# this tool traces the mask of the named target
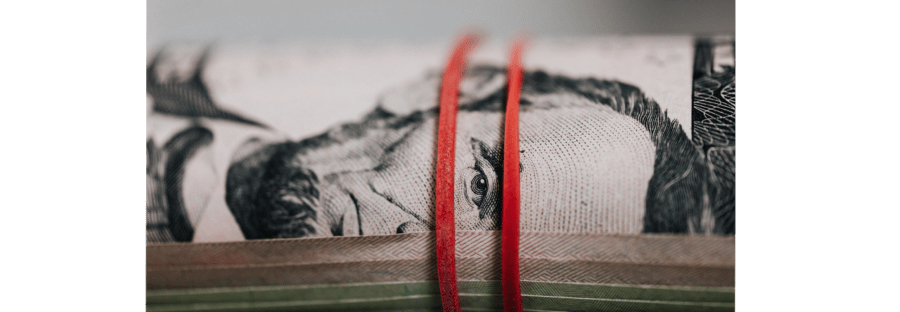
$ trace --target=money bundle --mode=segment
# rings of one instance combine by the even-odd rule
[[[157,48],[148,60],[147,253],[148,310],[166,311],[187,310],[431,310],[441,308],[435,263],[435,177],[439,91],[446,46],[421,44],[298,43],[286,44]],[[533,40],[525,54],[520,104],[519,150],[521,186],[520,253],[522,304],[525,310],[734,310],[734,218],[735,134],[734,42],[732,38],[672,36]],[[507,81],[503,47],[487,44],[472,56],[459,85],[454,184],[457,274],[462,309],[500,310],[500,224],[504,116]]]

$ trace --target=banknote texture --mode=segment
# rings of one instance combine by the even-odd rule
[[[711,42],[695,44],[693,113],[690,119],[672,119],[665,108],[636,85],[616,80],[561,74],[526,67],[521,104],[522,227],[526,231],[610,234],[664,233],[734,234],[733,79],[724,93],[712,87],[712,81],[720,82],[722,52],[717,58]],[[380,235],[433,230],[433,185],[436,107],[440,71],[430,70],[406,84],[391,87],[376,99],[375,108],[358,122],[346,123],[307,138],[274,140],[246,136],[225,155],[214,155],[228,163],[212,183],[223,190],[208,200],[219,201],[224,197],[227,209],[245,239]],[[201,53],[191,74],[182,79],[163,78],[158,69],[166,53],[157,52],[148,65],[148,97],[153,115],[173,116],[193,123],[160,146],[150,137],[148,146],[148,169],[148,186],[148,242],[190,241],[201,208],[191,208],[190,180],[184,172],[203,144],[178,142],[220,120],[269,131],[270,126],[217,105],[202,74],[212,49],[207,48]],[[502,109],[505,98],[505,68],[475,63],[468,68],[460,87],[460,134],[457,138],[456,217],[459,230],[496,230],[499,223],[501,152]],[[731,105],[731,120],[722,112],[724,103]],[[718,134],[731,126],[731,141]],[[647,56],[662,64],[657,51]],[[622,51],[628,51],[629,44],[617,44]],[[217,135],[213,143],[227,139]]]
[[[434,185],[440,69],[426,66],[400,83],[385,84],[359,117],[313,132],[296,135],[284,131],[284,121],[225,105],[217,89],[229,85],[203,72],[221,50],[204,46],[178,74],[166,69],[168,50],[154,51],[148,61],[147,212],[147,311],[203,311],[440,310],[434,230]],[[606,60],[590,70],[559,70],[578,60],[530,67],[526,57],[520,104],[520,142],[521,210],[520,271],[523,308],[528,311],[583,310],[698,311],[733,311],[735,276],[735,70],[733,38],[615,39],[597,55],[624,60],[618,68]],[[504,115],[506,98],[506,67],[477,55],[466,69],[460,87],[455,163],[456,264],[461,308],[468,310],[502,310],[500,276],[500,222]],[[560,48],[537,46],[535,55],[548,59],[556,51],[574,50],[577,57],[592,57],[598,45],[569,43]],[[322,112],[305,107],[329,104],[300,102],[285,115]],[[219,68],[242,67],[234,56],[219,61]],[[340,64],[339,56],[318,56],[324,64]],[[678,101],[679,90],[690,90],[690,101]],[[261,106],[280,95],[258,97]],[[668,76],[653,80],[646,73],[663,73]],[[317,66],[301,60],[311,71]]]
[[[397,235],[273,240],[240,242],[157,245],[148,247],[148,310],[167,311],[225,311],[239,308],[251,311],[286,310],[319,310],[440,308],[434,253],[434,232],[423,232]],[[658,235],[617,236],[523,232],[521,239],[521,254],[523,306],[527,309],[633,309],[649,311],[729,311],[734,309],[734,237]],[[500,233],[495,231],[459,231],[457,257],[461,304],[466,309],[500,310],[499,259]]]
[[[221,289],[152,291],[148,295],[147,311],[285,311],[356,310],[377,311],[381,310],[426,311],[441,311],[437,282],[414,282],[410,283],[381,283],[268,287],[252,287]],[[526,311],[593,310],[658,311],[734,311],[734,289],[708,287],[659,287],[611,285],[568,284],[535,282],[522,282],[523,304]],[[500,286],[499,282],[460,281],[460,302],[463,309],[481,311],[501,311],[503,307],[500,303]]]
[[[346,283],[430,281],[437,279],[434,256],[433,231],[398,235],[329,238],[248,242],[165,245],[148,248],[148,289],[154,289]],[[734,282],[734,237],[694,236],[688,238],[670,235],[608,236],[584,234],[555,234],[524,232],[521,238],[521,275],[523,281],[569,283],[720,287],[732,286]],[[496,281],[500,279],[499,261],[500,233],[495,231],[459,231],[457,237],[457,275],[460,280]]]
[[[697,40],[694,75],[693,98],[693,143],[702,153],[706,162],[709,178],[707,184],[708,200],[704,201],[703,226],[706,232],[735,233],[735,116],[736,100],[734,50],[734,41],[727,38]]]

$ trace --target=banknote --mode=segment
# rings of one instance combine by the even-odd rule
[[[222,243],[154,244],[147,248],[147,311],[258,311],[385,310],[418,309],[440,312],[441,305],[435,261],[434,231],[402,234],[345,237],[290,239]],[[624,236],[522,232],[520,261],[523,306],[528,310],[723,311],[734,311],[734,237],[668,234]],[[465,310],[502,310],[500,284],[500,233],[496,231],[458,231],[457,236],[457,269],[461,306]]]
[[[149,53],[147,70],[147,242],[216,242],[284,238],[387,235],[433,231],[438,96],[443,64],[450,48],[443,44],[359,43],[298,43],[292,44],[172,46],[154,47]],[[525,52],[520,112],[521,231],[535,233],[617,235],[664,234],[728,235],[735,233],[735,88],[734,39],[669,36],[532,40]],[[480,45],[468,64],[460,86],[455,163],[455,220],[459,231],[497,231],[500,223],[504,114],[506,98],[506,52],[503,42]]]

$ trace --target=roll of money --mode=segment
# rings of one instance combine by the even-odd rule
[[[310,43],[153,47],[148,62],[147,208],[148,310],[285,310],[439,308],[434,255],[434,175],[441,66],[450,49],[442,44]],[[733,310],[735,209],[735,80],[734,39],[727,37],[658,36],[532,40],[525,54],[520,108],[521,248],[523,307],[546,311],[563,306],[573,309]],[[455,210],[461,301],[466,309],[499,309],[499,237],[506,74],[504,45],[489,42],[476,49],[460,85],[455,164]]]
[[[328,76],[353,77],[353,71],[337,75],[344,67],[323,68],[313,63],[344,64],[357,72],[391,74],[383,69],[402,57],[441,60],[439,49],[373,48],[376,59],[355,47],[336,46],[313,48],[289,46],[253,53],[237,48],[205,49],[181,80],[176,60],[164,75],[167,51],[156,52],[148,68],[148,242],[183,241],[229,241],[249,239],[381,235],[434,230],[433,194],[439,70],[425,68],[404,83],[386,85],[365,104],[347,103],[348,99],[383,80],[404,80],[399,78],[356,78],[361,86],[333,86],[334,102],[321,102],[322,91],[303,87],[305,80]],[[522,231],[612,234],[665,233],[734,234],[734,73],[733,40],[697,40],[687,37],[640,37],[571,41],[551,40],[532,43],[526,58],[521,104],[521,126]],[[456,165],[456,224],[460,230],[498,230],[501,135],[506,74],[489,47],[474,56],[460,87]],[[220,80],[207,84],[204,70],[249,76],[243,84],[256,87],[265,76],[275,85],[297,84],[285,94],[263,94]],[[354,112],[362,118],[317,131],[304,126],[330,107],[349,113],[335,120],[352,120]],[[271,63],[287,63],[280,74],[261,74],[244,68],[250,61],[264,58]],[[265,115],[280,109],[280,116],[295,116],[299,126],[275,126],[286,122]],[[220,99],[250,104],[219,105]],[[218,95],[210,85],[224,88]],[[337,56],[319,55],[330,50]]]

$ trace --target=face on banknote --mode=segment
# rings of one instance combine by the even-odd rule
[[[534,47],[532,67],[526,58],[520,105],[521,230],[531,232],[608,234],[666,233],[734,234],[734,84],[733,41],[726,39],[662,38],[626,39],[603,41],[602,45],[544,42]],[[201,72],[216,47],[199,52],[193,73],[182,78],[164,78],[160,69],[167,59],[165,49],[152,56],[148,68],[148,242],[382,235],[434,230],[434,193],[440,68],[423,68],[400,84],[385,85],[363,117],[296,138],[249,111],[239,111],[218,103]],[[470,62],[460,85],[455,157],[455,219],[459,230],[498,230],[500,222],[503,132],[507,80],[505,66],[487,57]],[[303,114],[303,110],[285,109],[285,114]],[[258,94],[258,102],[267,102],[266,94]],[[217,66],[229,67],[227,58]]]

